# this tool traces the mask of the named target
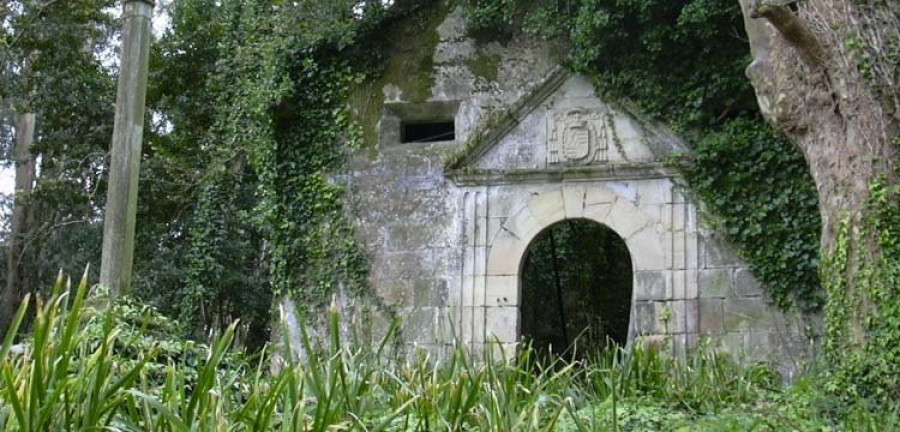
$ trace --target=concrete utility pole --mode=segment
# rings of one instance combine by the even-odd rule
[[[111,147],[110,173],[104,226],[100,283],[108,287],[113,296],[128,292],[131,286],[139,173],[148,71],[149,49],[151,38],[151,19],[154,0],[124,0],[124,26],[113,135]]]

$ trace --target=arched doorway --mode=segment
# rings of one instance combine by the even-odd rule
[[[536,235],[527,248],[522,261],[521,276],[521,335],[523,341],[530,342],[539,353],[563,353],[577,340],[577,351],[582,354],[605,348],[610,344],[623,345],[627,342],[631,306],[633,278],[631,257],[624,240],[610,228],[588,219],[567,219],[551,225]]]

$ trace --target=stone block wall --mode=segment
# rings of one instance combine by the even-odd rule
[[[347,187],[348,212],[371,259],[370,283],[385,305],[403,320],[403,337],[408,344],[440,354],[456,344],[513,355],[519,342],[520,268],[525,251],[535,235],[555,222],[569,218],[591,219],[612,229],[628,244],[634,273],[633,298],[620,300],[631,304],[630,340],[664,344],[679,356],[706,338],[715,346],[750,358],[777,363],[787,375],[797,366],[808,343],[803,333],[810,324],[795,316],[786,316],[770,305],[761,287],[728,247],[712,238],[699,221],[696,208],[678,187],[677,174],[659,163],[670,153],[684,151],[676,139],[654,131],[595,97],[591,83],[575,75],[564,79],[526,109],[506,134],[461,172],[444,172],[444,163],[492,113],[526,98],[557,68],[547,45],[525,39],[481,44],[468,35],[461,9],[450,10],[438,27],[431,71],[407,71],[411,74],[427,73],[433,83],[425,100],[403,92],[403,83],[385,82],[382,92],[385,107],[378,111],[378,143],[352,156],[348,172],[340,178]],[[588,144],[606,140],[600,162],[576,166],[560,162],[558,152],[565,138],[554,134],[576,121],[590,122]],[[430,114],[455,118],[456,140],[433,143],[399,143],[399,128],[404,120],[427,120]],[[470,67],[486,53],[497,59],[497,75],[488,80]]]
[[[505,49],[496,41],[478,41],[469,34],[462,10],[442,4],[437,9],[443,13],[435,28],[417,28],[422,35],[421,40],[401,42],[392,55],[400,56],[430,48],[431,70],[403,69],[400,74],[382,77],[374,97],[384,104],[373,111],[369,105],[373,97],[368,86],[361,86],[353,99],[359,101],[353,108],[359,116],[378,115],[378,119],[360,118],[362,124],[376,123],[377,138],[352,156],[347,171],[339,177],[347,189],[348,216],[354,221],[358,238],[369,255],[370,267],[369,282],[391,313],[403,320],[402,333],[406,343],[437,353],[445,351],[459,340],[462,309],[450,300],[458,297],[463,271],[470,271],[463,262],[462,212],[467,202],[467,193],[453,183],[443,171],[444,163],[449,154],[463,146],[467,138],[490,113],[514,102],[536,85],[556,66],[548,54],[548,46],[541,42],[520,37],[507,42],[516,49]],[[455,140],[430,143],[402,143],[400,129],[405,121],[441,120],[452,117],[455,122]],[[477,65],[487,58],[496,69],[488,80]],[[409,82],[430,82],[428,91],[406,91]],[[433,31],[436,37],[434,47],[425,35]]]

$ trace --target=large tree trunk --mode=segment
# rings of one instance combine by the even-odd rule
[[[833,249],[840,220],[862,209],[872,181],[882,175],[891,182],[896,181],[894,148],[889,140],[897,133],[897,102],[894,95],[885,94],[879,86],[895,85],[892,75],[863,77],[859,60],[862,53],[847,41],[862,40],[868,33],[889,30],[870,28],[872,16],[858,3],[847,0],[812,0],[793,7],[776,0],[741,0],[753,58],[747,73],[755,88],[761,111],[771,123],[789,135],[804,153],[817,186],[823,220],[822,247],[826,253]]]
[[[9,240],[7,281],[0,308],[0,328],[6,329],[19,306],[22,299],[28,290],[25,274],[25,240],[28,233],[29,208],[28,201],[35,179],[35,163],[31,150],[35,129],[35,113],[25,113],[18,116],[16,130],[16,141],[14,151],[16,169],[15,176],[15,193],[14,206],[11,217],[11,231]]]
[[[867,228],[871,219],[867,214],[871,187],[876,180],[889,185],[897,184],[895,137],[898,131],[898,68],[896,62],[887,60],[890,44],[900,40],[897,6],[885,0],[809,0],[800,2],[781,0],[741,0],[753,59],[747,74],[755,88],[761,111],[770,123],[790,136],[805,156],[818,190],[823,226],[821,241],[824,267],[822,274],[834,279],[833,270],[838,270],[839,292],[829,291],[829,305],[826,311],[831,347],[830,360],[841,362],[841,357],[866,348],[872,333],[871,320],[881,306],[864,286],[864,269],[875,269],[883,258],[878,239],[878,230]]]

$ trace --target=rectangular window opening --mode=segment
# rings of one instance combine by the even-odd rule
[[[401,143],[421,143],[447,141],[451,141],[455,140],[455,123],[452,119],[448,121],[404,123],[401,124]]]

